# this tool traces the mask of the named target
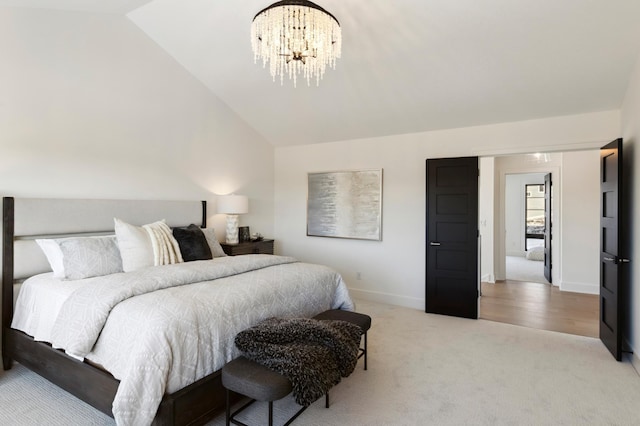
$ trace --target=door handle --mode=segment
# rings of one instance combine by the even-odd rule
[[[430,246],[441,246],[441,243],[439,242],[430,242]]]
[[[629,263],[630,261],[629,259],[616,257],[606,257],[606,255],[603,259],[606,261],[612,262],[616,264]]]

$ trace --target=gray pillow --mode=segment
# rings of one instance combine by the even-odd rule
[[[202,231],[206,238],[208,244],[210,248],[212,254],[214,258],[219,257],[223,257],[227,256],[227,255],[222,248],[216,237],[214,228],[203,228]]]
[[[105,275],[122,272],[122,262],[115,235],[105,237],[87,237],[69,238],[56,240],[62,253],[64,268],[65,278],[69,280],[75,280]]]

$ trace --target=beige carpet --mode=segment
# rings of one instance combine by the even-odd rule
[[[317,401],[295,421],[296,425],[579,425],[637,425],[640,418],[640,379],[629,362],[617,363],[597,339],[532,329],[481,320],[469,320],[426,314],[417,310],[361,301],[357,310],[370,314],[374,320],[369,335],[369,371],[363,371],[361,360],[355,372],[331,390],[331,408],[324,409],[324,400]],[[113,424],[112,420],[71,397],[18,365],[0,377],[0,425],[100,425]],[[277,425],[297,409],[289,398],[275,403]],[[266,404],[256,404],[247,415],[251,425],[265,424]],[[212,420],[208,425],[224,425],[224,418]]]
[[[541,261],[537,261],[529,260],[524,257],[514,256],[506,256],[506,279],[510,280],[531,282],[548,284],[548,282],[544,276],[544,263]]]

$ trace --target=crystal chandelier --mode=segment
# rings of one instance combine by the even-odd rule
[[[308,84],[314,77],[318,86],[328,64],[335,69],[336,59],[341,56],[341,30],[340,25],[336,18],[321,7],[309,1],[301,1],[279,1],[258,12],[253,20],[251,28],[251,39],[255,62],[261,57],[264,68],[269,61],[270,72],[273,80],[279,75],[283,85],[285,73],[296,84],[298,74],[302,73]]]

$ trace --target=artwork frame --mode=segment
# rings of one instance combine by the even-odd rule
[[[308,172],[307,213],[307,236],[311,236],[381,241],[382,235],[383,168],[377,169],[354,170],[321,172]]]

